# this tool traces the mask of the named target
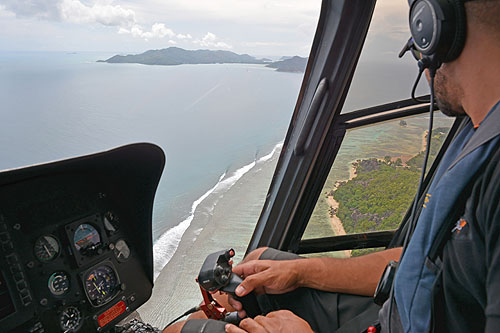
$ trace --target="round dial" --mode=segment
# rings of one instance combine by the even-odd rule
[[[74,234],[74,245],[77,250],[91,249],[100,243],[100,236],[97,230],[92,225],[83,223],[78,227]]]
[[[103,265],[96,268],[90,271],[85,279],[85,289],[88,297],[90,301],[93,305],[98,306],[103,304],[110,300],[115,294],[118,283],[117,277],[114,271],[111,267],[107,265]]]
[[[60,251],[59,241],[53,236],[49,235],[45,235],[40,237],[35,241],[34,248],[34,253],[37,259],[43,262],[47,262],[52,260],[57,257]]]
[[[66,332],[76,332],[79,328],[81,326],[82,320],[81,314],[77,307],[71,306],[70,306],[63,310],[61,314],[60,319],[60,325],[63,331]]]
[[[69,290],[69,286],[70,284],[68,276],[63,272],[54,272],[50,277],[48,281],[48,287],[50,291],[53,295],[58,296],[62,295],[68,291]]]
[[[130,250],[127,244],[124,240],[121,239],[116,242],[114,249],[114,252],[118,261],[122,262],[127,260],[129,258],[130,254]]]

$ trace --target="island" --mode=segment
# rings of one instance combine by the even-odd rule
[[[187,50],[177,47],[170,47],[165,49],[153,50],[149,50],[141,54],[117,55],[105,60],[99,60],[96,62],[115,63],[135,63],[147,65],[158,65],[169,66],[187,64],[258,64],[267,65],[267,67],[274,68],[278,71],[285,72],[304,72],[307,61],[307,58],[302,58],[297,56],[274,62],[266,58],[259,59],[247,54],[238,54],[230,51],[220,50]]]
[[[286,56],[284,60],[277,61],[267,65],[265,67],[276,68],[277,71],[282,72],[292,72],[301,73],[305,72],[305,69],[307,64],[308,58],[298,57],[300,56],[295,56],[293,57],[287,58]]]
[[[414,197],[420,177],[428,133],[425,131],[422,136],[422,151],[412,157],[404,156],[382,156],[378,158],[359,159],[351,162],[350,177],[345,180],[339,180],[331,175],[327,179],[323,192],[311,217],[310,224],[315,225],[305,231],[306,238],[317,238],[334,235],[339,235],[396,229],[400,224]],[[440,127],[433,130],[428,168],[436,157],[439,150],[448,133],[449,128]],[[350,251],[345,251],[323,254],[328,256],[343,257],[357,256],[372,252],[378,249],[357,249]]]

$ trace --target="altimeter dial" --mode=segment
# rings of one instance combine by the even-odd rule
[[[42,262],[48,262],[56,258],[60,251],[59,241],[54,236],[50,235],[43,235],[36,240],[34,246],[34,253],[36,258]]]

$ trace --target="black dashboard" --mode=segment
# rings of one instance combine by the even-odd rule
[[[107,331],[150,298],[153,283],[152,237],[151,232],[153,199],[165,162],[164,154],[159,147],[149,144],[134,144],[103,153],[0,173],[0,331],[31,332],[84,332]]]

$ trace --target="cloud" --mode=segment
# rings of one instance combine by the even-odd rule
[[[11,12],[20,17],[33,17],[41,19],[56,20],[60,20],[60,11],[58,7],[61,1],[62,0],[1,0],[1,4],[6,10]]]
[[[151,26],[151,31],[145,31],[140,25],[136,24],[132,25],[130,29],[123,28],[123,27],[119,29],[118,34],[130,34],[134,37],[138,37],[146,39],[146,40],[154,38],[162,38],[167,37],[171,38],[177,36],[172,30],[168,28],[162,23],[156,23]]]
[[[164,23],[154,23],[149,31],[145,29],[137,22],[135,10],[125,8],[119,5],[114,5],[100,1],[88,5],[79,0],[0,0],[2,8],[8,12],[12,12],[18,17],[32,17],[52,21],[62,21],[77,24],[98,24],[113,27],[117,27],[118,34],[128,34],[138,38],[148,39],[169,37],[171,44],[176,43],[172,38],[185,39],[192,39],[191,35],[187,34],[175,34],[172,29],[167,28]]]
[[[189,34],[186,35],[182,34],[177,34],[176,38],[177,36],[177,38],[182,40],[183,39],[192,39],[192,36]]]
[[[136,22],[135,12],[133,10],[124,8],[119,5],[101,5],[97,3],[91,6],[86,6],[78,0],[63,0],[59,5],[61,18],[67,22],[82,24],[83,23],[98,23],[107,26],[116,26],[120,27],[131,26]]]
[[[0,0],[4,8],[13,13],[18,17],[24,18],[29,17],[53,21],[62,21],[74,23],[98,23],[107,26],[129,26],[136,22],[135,13],[132,9],[126,9],[119,5],[102,4],[98,1],[92,5],[86,5],[78,0]]]
[[[207,32],[207,34],[200,40],[195,40],[193,43],[197,44],[204,47],[215,48],[223,48],[230,49],[233,47],[232,46],[224,42],[218,40],[217,36],[211,32]]]

